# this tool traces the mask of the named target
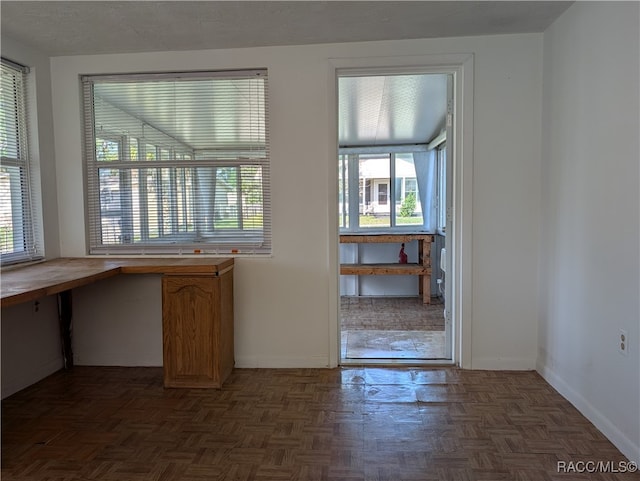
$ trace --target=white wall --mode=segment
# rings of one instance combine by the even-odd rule
[[[269,68],[273,198],[273,257],[260,259],[238,258],[236,266],[236,354],[237,366],[330,366],[331,339],[337,328],[337,304],[336,249],[330,249],[336,220],[335,149],[329,129],[336,121],[328,117],[330,83],[328,76],[329,58],[471,53],[475,55],[475,107],[473,259],[473,367],[531,369],[535,366],[537,309],[537,261],[531,253],[536,251],[540,184],[541,34],[505,36],[203,51],[52,58],[52,76],[62,255],[79,257],[85,254],[79,82],[80,74],[195,69]],[[100,361],[122,364],[123,356],[115,351],[112,358]],[[144,311],[131,305],[132,323]],[[105,294],[89,301],[96,306],[108,300]],[[85,361],[91,364],[90,348]]]
[[[147,275],[136,276],[122,275],[78,288],[73,291],[73,340],[74,362],[80,365],[162,366],[162,306],[157,294],[161,291],[161,276]],[[131,316],[130,312],[135,312],[135,317]]]
[[[473,188],[473,236],[472,367],[478,369],[531,369],[535,366],[537,321],[537,244],[539,224],[540,182],[540,132],[542,61],[542,47],[539,36],[531,36],[526,43],[507,36],[485,53],[481,51],[476,56]]]
[[[1,397],[4,398],[32,384],[57,371],[63,367],[62,353],[59,330],[56,299],[53,295],[34,302],[25,303],[2,309],[1,350]]]
[[[46,256],[54,258],[60,256],[57,199],[55,182],[56,170],[54,159],[54,139],[52,125],[51,80],[50,75],[49,58],[43,54],[3,36],[2,41],[2,56],[31,68],[28,84],[27,105],[30,124],[30,154],[35,166],[34,175],[35,181],[41,185],[42,224],[41,230],[44,234],[44,247]],[[58,333],[57,311],[54,297],[40,300],[39,312],[35,312],[33,303],[2,309],[2,320],[1,335],[2,341],[1,364],[2,369],[1,394],[3,398],[37,381],[61,368],[63,363]]]
[[[542,224],[540,242],[541,278],[538,369],[547,380],[575,405],[631,459],[640,460],[640,316],[639,157],[639,57],[639,3],[631,2],[625,4],[577,2],[544,33],[543,162]],[[618,351],[620,327],[629,334],[628,356],[621,355]]]
[[[536,252],[540,198],[540,134],[542,34],[518,35],[227,50],[65,57],[51,59],[61,254],[65,256],[85,256],[79,74],[261,67],[269,68],[273,198],[273,256],[266,258],[237,258],[235,271],[236,365],[242,367],[328,366],[336,362],[331,353],[336,351],[338,291],[337,206],[335,136],[336,119],[329,119],[334,79],[329,76],[331,58],[387,58],[465,53],[474,55],[474,97],[473,190],[473,264],[462,267],[473,272],[473,291],[470,310],[473,324],[469,365],[476,368],[533,369],[537,350],[537,269]],[[74,291],[76,337],[75,358],[85,364],[161,364],[159,312],[148,306],[160,304],[160,290],[151,289],[149,278],[131,278],[126,281],[130,291],[139,290],[140,296],[125,295],[112,282],[99,283],[99,287]],[[91,334],[85,327],[94,325],[98,333],[108,329],[110,342],[130,336],[138,338],[105,351],[101,345],[106,337]],[[142,321],[147,328],[143,333],[130,331],[129,326]],[[126,314],[116,305],[126,301]],[[116,314],[120,322],[110,322]]]

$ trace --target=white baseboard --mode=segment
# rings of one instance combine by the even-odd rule
[[[235,356],[235,367],[238,368],[329,368],[329,359],[323,356],[301,357],[270,357],[248,356]]]
[[[146,361],[148,360],[139,361],[107,360],[109,361],[101,360],[78,361],[74,359],[74,366],[97,367],[133,367],[131,368],[140,367],[160,368],[164,366],[163,365],[162,361],[158,362],[157,360]]]
[[[476,370],[499,370],[526,371],[535,370],[536,364],[534,359],[526,358],[507,358],[503,357],[495,358],[481,358],[473,357],[471,364],[472,365],[471,369]]]
[[[635,443],[627,437],[608,418],[592,405],[566,381],[544,363],[538,362],[536,368],[537,372],[555,389],[564,397],[604,434],[630,461],[640,462],[640,445]]]

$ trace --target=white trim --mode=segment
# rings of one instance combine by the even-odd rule
[[[640,445],[635,443],[624,434],[620,429],[586,399],[567,382],[543,362],[538,361],[536,367],[536,371],[561,395],[565,398],[603,433],[630,461],[640,462]]]
[[[81,76],[81,82],[88,82],[98,80],[105,82],[112,81],[118,83],[122,83],[124,75],[129,80],[141,81],[148,80],[174,80],[178,78],[182,79],[203,78],[207,79],[212,78],[243,79],[253,76],[258,77],[263,76],[267,77],[267,69],[264,68],[260,69],[247,69],[210,71],[206,70],[200,71],[183,71],[177,72],[173,71],[165,72],[120,73],[114,74],[94,74]]]
[[[415,359],[395,359],[368,359],[342,360],[341,365],[344,366],[354,367],[359,366],[385,366],[383,367],[396,366],[409,367],[413,366],[423,368],[433,368],[452,367],[456,365],[452,360],[428,359],[423,360]]]
[[[474,54],[455,56],[460,57],[455,87],[454,125],[456,130],[454,135],[456,152],[454,159],[454,246],[451,258],[451,266],[453,273],[453,280],[457,285],[452,296],[452,316],[454,343],[454,357],[461,368],[472,368],[472,255],[473,185],[473,152],[474,62]]]
[[[439,134],[426,145],[426,150],[431,150],[436,148],[444,142],[446,141],[446,130],[444,130]]]
[[[290,368],[325,368],[329,367],[325,356],[286,357],[264,356],[236,356],[235,361],[235,368],[244,368],[248,369],[255,368],[269,368],[273,369]]]
[[[529,358],[507,357],[483,357],[481,358],[473,358],[473,370],[491,370],[498,371],[502,370],[511,371],[531,371],[535,369],[535,359]]]
[[[398,153],[417,152],[426,151],[433,147],[425,144],[402,144],[400,145],[385,145],[365,146],[343,147],[339,147],[339,154],[372,154],[379,153],[383,154],[394,153]]]
[[[456,101],[454,120],[455,133],[454,162],[454,246],[452,256],[452,276],[455,287],[452,298],[452,310],[454,347],[452,355],[456,364],[464,368],[472,368],[471,334],[472,270],[472,206],[473,158],[473,82],[474,54],[438,54],[434,55],[343,58],[328,58],[328,97],[330,101],[328,111],[330,165],[334,165],[338,154],[338,76],[370,74],[401,73],[449,73],[455,76],[455,97]],[[329,168],[329,187],[327,207],[329,278],[328,302],[329,308],[329,365],[334,368],[340,361],[339,310],[339,276],[338,225],[336,221],[338,196],[337,189],[338,181],[336,168]]]

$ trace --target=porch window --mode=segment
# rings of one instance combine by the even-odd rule
[[[263,70],[246,71],[96,76],[84,77],[86,179],[89,210],[90,253],[171,254],[207,253],[222,254],[267,254],[271,252],[271,233],[267,96],[267,72]]]
[[[351,231],[381,229],[404,230],[424,230],[425,219],[423,213],[418,176],[414,162],[414,153],[397,153],[391,152],[383,154],[367,154],[359,153],[339,156],[339,192],[340,228],[344,231]],[[434,191],[427,186],[431,179],[425,179],[422,189],[425,193]],[[358,197],[348,195],[357,189]]]
[[[36,219],[36,195],[39,191],[32,175],[32,165],[29,153],[29,125],[27,119],[26,100],[27,68],[2,59],[0,89],[0,152],[1,156],[0,177],[0,252],[2,265],[32,260],[43,256],[43,246]]]

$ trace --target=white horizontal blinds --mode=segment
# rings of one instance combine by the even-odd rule
[[[31,166],[29,153],[28,124],[26,112],[26,94],[27,68],[2,59],[0,87],[0,151],[1,155],[0,178],[0,253],[3,265],[30,260],[42,256],[42,249],[34,232],[35,227],[33,205],[31,196],[32,190],[30,171]]]
[[[84,81],[88,197],[91,253],[170,253],[263,254],[271,252],[271,234],[267,97],[267,74],[265,70],[87,77]]]

